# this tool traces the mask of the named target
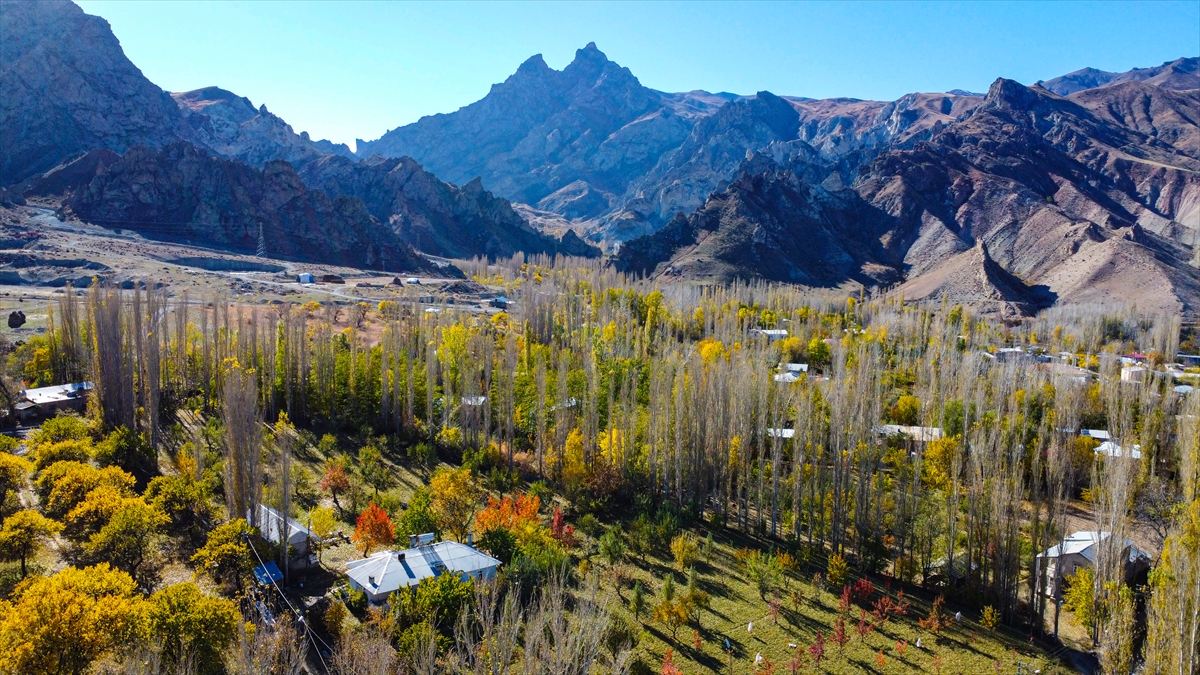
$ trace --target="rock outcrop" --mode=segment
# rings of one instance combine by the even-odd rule
[[[442,181],[410,158],[386,159],[379,156],[357,163],[340,156],[327,156],[302,168],[301,177],[310,186],[328,193],[348,196],[362,201],[370,213],[399,237],[425,253],[454,258],[510,256],[517,252],[599,256],[599,250],[572,236],[557,240],[534,229],[514,211],[507,200],[497,198],[483,189],[478,177],[460,188]]]
[[[261,171],[241,162],[213,157],[190,143],[177,142],[156,150],[136,146],[68,199],[64,208],[83,221],[107,227],[136,231],[152,239],[167,240],[243,253],[254,253],[262,243],[268,257],[326,263],[400,272],[427,271],[433,267],[385,225],[371,215],[359,199],[345,195],[332,198],[319,189],[308,189],[289,163],[280,160],[268,162]]]
[[[187,135],[175,100],[148,80],[126,57],[105,19],[85,14],[78,6],[66,0],[49,0],[34,2],[0,2],[0,112],[0,185],[10,185],[52,169],[63,161],[97,148],[107,148],[120,153],[135,145],[158,147]]]

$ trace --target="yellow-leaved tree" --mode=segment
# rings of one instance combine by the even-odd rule
[[[129,575],[104,564],[82,569],[68,567],[50,577],[33,577],[18,585],[10,602],[0,602],[0,672],[28,675],[82,675],[96,659],[110,651],[134,642],[144,635],[146,603],[137,592],[137,585]]]
[[[484,493],[468,468],[463,467],[452,469],[443,467],[436,472],[431,480],[430,491],[433,496],[431,506],[440,528],[450,533],[458,540],[464,540],[469,532]]]

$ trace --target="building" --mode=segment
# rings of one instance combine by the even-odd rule
[[[768,437],[776,438],[775,437],[786,439],[792,439],[795,435],[795,428],[768,428],[767,433]]]
[[[774,381],[789,384],[799,381],[803,377],[799,374],[791,371],[779,373],[773,375]]]
[[[1142,382],[1146,376],[1147,368],[1140,366],[1122,366],[1120,378],[1122,382]]]
[[[879,435],[887,437],[896,436],[904,436],[918,443],[926,443],[943,438],[943,429],[935,427],[912,426],[889,424],[875,426],[873,430]]]
[[[750,335],[759,335],[767,337],[770,342],[787,337],[789,332],[785,329],[754,329],[750,330]]]
[[[1107,430],[1089,429],[1081,429],[1079,433],[1082,436],[1089,437],[1101,441],[1107,441],[1111,440],[1111,435]]]
[[[1133,444],[1127,451],[1122,448],[1122,446],[1113,441],[1109,440],[1102,443],[1094,450],[1097,455],[1103,454],[1108,457],[1126,457],[1132,459],[1141,459],[1140,444]]]
[[[316,280],[313,274],[309,273],[301,273],[297,275],[297,282],[303,284],[313,284]]]
[[[1104,531],[1080,531],[1069,535],[1060,543],[1037,555],[1039,575],[1044,570],[1046,577],[1046,582],[1039,582],[1039,586],[1046,595],[1054,597],[1060,595],[1062,581],[1074,573],[1080,567],[1094,567],[1102,545],[1112,534]],[[1150,563],[1150,556],[1136,547],[1130,539],[1126,538],[1123,543],[1122,556],[1124,563],[1124,574],[1126,583],[1130,582],[1149,569]]]
[[[43,418],[52,417],[60,412],[72,412],[83,413],[86,407],[87,393],[94,388],[91,382],[76,383],[22,390],[21,395],[22,400],[14,406],[18,420],[23,422]]]
[[[505,311],[509,311],[511,305],[515,304],[514,302],[505,297],[499,297],[489,300],[489,306]]]
[[[459,574],[462,579],[492,579],[501,563],[497,560],[470,545],[452,541],[419,544],[402,551],[384,551],[363,559],[347,562],[349,583],[351,587],[366,594],[369,601],[375,605],[385,602],[390,594],[398,589],[418,585],[422,579],[436,577],[443,573]],[[423,542],[433,538],[423,534]]]
[[[257,525],[264,539],[277,545],[284,541],[285,520],[287,533],[286,538],[288,546],[295,551],[294,557],[302,557],[308,555],[312,544],[321,544],[321,539],[305,527],[290,517],[285,519],[279,511],[259,503],[257,514]]]
[[[784,372],[799,373],[807,373],[809,369],[808,363],[783,363],[779,365]]]
[[[324,274],[320,277],[321,283],[332,284],[345,284],[344,278],[338,275],[334,274]]]

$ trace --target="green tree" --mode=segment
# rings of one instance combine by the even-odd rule
[[[644,590],[641,580],[635,582],[630,601],[630,608],[636,617],[640,618],[640,613],[645,609],[645,601]]]
[[[391,483],[391,473],[383,459],[382,453],[379,448],[372,444],[364,447],[359,451],[359,464],[363,479],[374,488],[376,500],[380,490],[386,490]]]
[[[748,577],[754,584],[762,599],[766,600],[766,595],[779,585],[782,575],[782,570],[777,557],[755,550],[748,555],[743,563]]]
[[[909,395],[902,395],[895,404],[888,409],[888,416],[894,424],[913,426],[918,424],[920,420],[920,402],[915,396]]]
[[[319,539],[324,540],[330,537],[337,527],[337,521],[336,514],[332,508],[326,507],[316,507],[309,512],[308,517],[310,531]],[[323,546],[317,546],[319,561],[323,550]]]
[[[155,593],[149,598],[148,619],[150,634],[161,642],[163,659],[168,665],[177,666],[185,655],[190,656],[200,673],[216,675],[223,672],[221,656],[236,636],[240,615],[232,601],[206,594],[194,583],[186,582],[169,586]]]
[[[406,540],[409,536],[430,533],[440,534],[439,523],[432,507],[433,498],[428,488],[422,487],[414,492],[407,508],[395,519],[396,539],[402,541]]]
[[[0,452],[0,516],[4,515],[8,506],[9,493],[16,494],[25,484],[25,478],[31,467],[30,463],[21,457],[4,452]],[[14,505],[20,504],[14,498]]]
[[[436,472],[430,481],[430,491],[432,495],[431,508],[436,518],[441,530],[450,532],[459,541],[465,540],[484,494],[482,489],[469,469],[462,467],[455,469],[444,467]]]
[[[1095,590],[1095,573],[1093,569],[1082,565],[1076,569],[1074,573],[1065,577],[1068,585],[1063,597],[1063,607],[1075,613],[1075,617],[1079,624],[1091,632],[1095,626],[1098,612]]]
[[[102,466],[117,466],[135,475],[149,476],[157,473],[157,455],[154,449],[143,436],[124,426],[119,426],[95,446],[94,458]]]
[[[46,541],[62,530],[63,526],[56,521],[47,518],[32,510],[22,510],[6,518],[0,531],[0,559],[20,561],[22,579],[27,576],[27,559],[35,554],[39,547]]]
[[[625,554],[625,543],[620,533],[615,529],[610,529],[601,536],[598,542],[598,548],[599,552],[606,560],[611,567],[614,567],[623,561]]]
[[[829,344],[818,337],[813,337],[808,344],[808,353],[810,362],[815,365],[825,365],[829,363],[831,356],[831,350]]]
[[[829,559],[827,564],[826,577],[830,585],[834,590],[839,589],[849,581],[849,565],[842,555],[834,553]]]

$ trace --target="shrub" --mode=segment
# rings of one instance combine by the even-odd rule
[[[980,622],[980,624],[989,630],[994,630],[1000,624],[1000,615],[994,606],[988,606],[984,608]]]
[[[839,554],[834,553],[829,559],[827,566],[826,575],[827,581],[833,588],[839,588],[845,585],[849,578],[849,566],[845,559]]]

